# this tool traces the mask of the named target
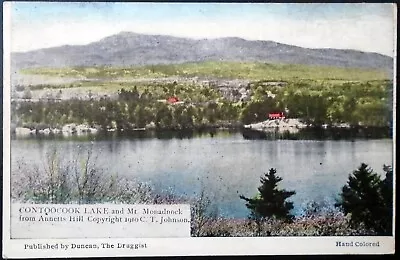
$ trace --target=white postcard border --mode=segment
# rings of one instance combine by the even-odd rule
[[[2,258],[37,258],[60,257],[97,257],[134,256],[179,256],[184,255],[188,256],[195,255],[281,255],[314,254],[391,254],[395,252],[395,237],[284,237],[230,237],[224,238],[220,237],[208,238],[204,237],[178,238],[157,238],[105,239],[10,239],[10,137],[10,77],[5,75],[10,75],[10,35],[11,2],[3,2],[3,243]],[[27,244],[96,244],[101,245],[102,243],[115,244],[121,243],[132,244],[147,244],[145,249],[123,249],[111,248],[66,250],[42,249],[25,249]],[[393,103],[393,162],[395,162],[396,149],[395,145],[396,135],[396,77],[394,76]],[[356,246],[357,242],[379,242],[379,247]],[[396,63],[397,29],[394,25],[395,44],[394,67],[394,75],[396,74]],[[354,246],[337,246],[337,242],[353,243]],[[395,21],[397,16],[397,6],[393,4]],[[394,215],[392,223],[396,224]],[[396,178],[394,173],[394,186]],[[397,169],[393,168],[395,174]],[[395,225],[392,226],[395,232]]]

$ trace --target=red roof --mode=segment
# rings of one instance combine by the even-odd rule
[[[179,101],[180,100],[176,97],[169,97],[167,100],[168,103],[175,103]]]
[[[285,116],[283,112],[273,112],[268,114],[269,119],[276,119],[285,118]]]

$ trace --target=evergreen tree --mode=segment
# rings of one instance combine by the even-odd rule
[[[383,199],[383,209],[381,221],[380,226],[383,234],[386,235],[392,235],[392,225],[393,203],[393,171],[391,167],[389,166],[384,165],[383,169],[386,173],[385,179],[382,181],[381,186],[382,193]]]
[[[146,123],[146,115],[145,110],[142,105],[138,105],[135,109],[134,111],[135,117],[135,126],[136,128],[140,128],[145,127]]]
[[[392,181],[391,170],[387,170],[387,177],[383,182],[378,174],[374,173],[372,169],[366,164],[362,162],[361,166],[350,175],[347,184],[342,188],[341,201],[335,205],[342,208],[345,214],[351,214],[350,224],[354,227],[364,223],[366,228],[375,230],[378,234],[382,235],[391,233],[392,186],[391,185]]]
[[[167,105],[163,104],[161,104],[157,109],[156,115],[155,118],[155,123],[157,127],[158,128],[163,129],[171,128],[172,126],[173,120],[173,116],[172,111]]]
[[[278,189],[278,183],[283,179],[276,175],[276,169],[272,168],[262,177],[261,177],[260,181],[262,185],[258,189],[258,194],[253,198],[247,198],[241,195],[240,198],[246,201],[246,207],[251,211],[250,218],[257,221],[258,223],[262,221],[267,218],[273,218],[286,220],[289,221],[294,217],[289,213],[293,208],[293,203],[285,201],[289,198],[296,193],[293,191],[288,191],[284,189]]]

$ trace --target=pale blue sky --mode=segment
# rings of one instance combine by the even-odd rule
[[[14,2],[11,7],[12,51],[23,51],[66,44],[85,44],[102,38],[120,31],[129,31],[152,34],[168,34],[176,36],[195,38],[212,38],[230,36],[236,36],[251,40],[270,40],[307,47],[340,48],[356,49],[393,55],[393,7],[389,4],[217,4],[199,3],[177,4],[141,3],[68,3],[55,2],[51,3],[38,2],[34,3]]]
[[[266,15],[276,16],[277,17],[290,15],[294,19],[326,18],[335,17],[347,17],[367,15],[374,15],[372,14],[387,16],[391,11],[391,6],[382,4],[274,4],[225,4],[183,3],[169,4],[147,3],[112,3],[108,2],[90,3],[37,3],[17,2],[13,4],[13,11],[16,16],[15,19],[25,19],[40,20],[45,16],[49,18],[58,19],[62,16],[72,18],[79,18],[83,16],[87,16],[96,19],[100,17],[108,17],[118,19],[142,19],[146,20],[153,16],[159,19],[184,18],[197,18],[225,16],[230,17],[233,15],[262,17]]]

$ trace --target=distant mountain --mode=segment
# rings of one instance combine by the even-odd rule
[[[121,33],[107,37],[99,41],[84,45],[69,45],[17,53],[12,53],[12,66],[18,69],[30,67],[54,67],[77,66],[112,65],[124,66],[131,65],[164,64],[190,62],[197,62],[214,60],[231,61],[256,61],[274,63],[303,64],[312,65],[327,65],[341,67],[353,67],[392,70],[393,61],[391,57],[375,53],[370,53],[353,50],[327,49],[311,49],[294,46],[271,41],[251,41],[234,37],[198,40],[161,35],[147,35],[128,32]]]

